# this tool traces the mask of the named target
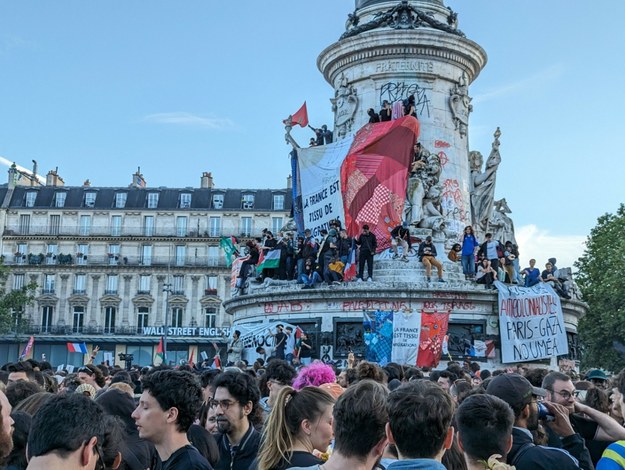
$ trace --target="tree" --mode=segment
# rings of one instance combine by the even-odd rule
[[[20,289],[6,291],[7,280],[9,276],[10,272],[9,268],[0,262],[0,334],[4,334],[10,331],[14,327],[17,321],[18,329],[24,322],[22,315],[25,306],[33,303],[35,292],[38,285],[34,282],[24,286]]]
[[[621,351],[625,350],[625,205],[621,204],[615,214],[606,214],[601,216],[587,239],[585,252],[575,264],[578,271],[576,281],[581,289],[584,301],[588,303],[589,309],[588,313],[579,323],[578,330],[584,351],[582,359],[582,368],[599,367],[618,372],[623,366],[624,358]]]

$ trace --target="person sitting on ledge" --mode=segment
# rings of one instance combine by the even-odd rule
[[[321,275],[317,272],[313,257],[308,257],[305,262],[302,273],[300,273],[299,278],[299,282],[304,284],[304,289],[311,289],[315,287],[316,283],[322,283]]]
[[[448,254],[448,259],[453,262],[460,262],[462,257],[461,253],[462,249],[462,247],[459,243],[455,243],[452,247]]]
[[[497,273],[492,267],[491,262],[487,259],[482,259],[479,265],[477,274],[475,278],[477,283],[484,284],[486,289],[489,289],[493,287],[493,283],[496,278]]]
[[[538,268],[535,268],[536,260],[531,258],[529,262],[530,266],[524,269],[522,273],[525,277],[524,287],[531,287],[539,283],[541,274]]]
[[[436,248],[432,242],[432,236],[427,236],[424,242],[419,246],[418,255],[419,259],[424,265],[426,269],[426,278],[429,283],[431,280],[431,270],[434,265],[437,269],[439,282],[444,282],[443,275],[443,268],[442,263],[438,260],[436,258],[437,253]]]
[[[549,262],[545,264],[546,269],[541,273],[541,281],[551,285],[558,295],[566,299],[570,299],[570,296],[564,289],[561,282],[557,278],[554,273],[552,263]]]

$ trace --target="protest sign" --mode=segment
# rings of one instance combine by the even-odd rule
[[[420,339],[421,317],[420,312],[401,312],[394,312],[393,319],[393,333],[392,352],[391,357],[393,362],[403,365],[407,365],[416,366]]]
[[[502,363],[512,363],[538,360],[568,354],[568,346],[560,299],[551,286],[545,283],[540,283],[532,287],[527,288],[507,285],[497,281],[495,285],[499,294],[499,322],[501,339]]]

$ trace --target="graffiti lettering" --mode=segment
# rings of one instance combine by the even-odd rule
[[[438,292],[434,291],[436,292],[432,292],[432,297],[436,298],[453,299],[465,299],[469,298],[467,293],[445,292]]]
[[[389,82],[381,85],[380,96],[380,106],[385,99],[391,103],[408,98],[411,94],[415,96],[415,106],[417,115],[430,117],[430,112],[429,108],[430,104],[430,100],[426,94],[426,89],[422,88],[417,83],[395,82]]]
[[[433,311],[456,311],[460,310],[465,311],[469,310],[472,311],[477,310],[476,306],[473,302],[467,301],[462,302],[454,301],[439,302],[435,301],[424,301],[423,306],[424,310]]]
[[[448,148],[452,145],[442,140],[435,140],[434,145],[435,148]]]
[[[268,302],[264,304],[264,313],[267,314],[294,313],[302,312],[305,306],[299,301],[291,301],[287,302]]]
[[[402,301],[386,301],[371,300],[367,301],[345,301],[342,305],[342,309],[344,312],[368,310],[382,310],[387,311],[391,310],[396,311],[410,308],[408,304]]]
[[[441,166],[444,167],[449,161],[449,159],[445,152],[441,151],[438,154],[439,160],[440,158]]]

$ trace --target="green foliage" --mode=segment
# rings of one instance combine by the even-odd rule
[[[584,352],[582,360],[582,369],[590,367],[600,367],[615,371],[622,369],[625,365],[625,357],[612,347],[614,341],[625,346],[625,206],[622,203],[615,214],[606,214],[600,217],[597,224],[591,231],[586,243],[586,249],[583,255],[575,264],[578,270],[576,280],[582,292],[584,301],[589,304],[589,313],[580,321],[578,329]]]
[[[7,281],[10,271],[7,266],[0,264],[0,334],[5,334],[10,331],[14,331],[16,322],[16,314],[17,318],[18,329],[25,322],[21,315],[25,306],[33,303],[35,292],[37,287],[37,283],[31,283],[17,290],[6,290]]]

